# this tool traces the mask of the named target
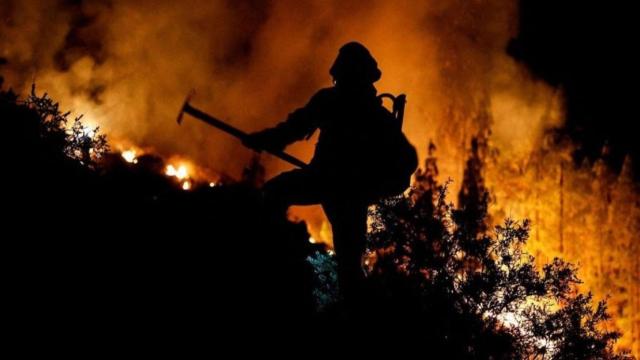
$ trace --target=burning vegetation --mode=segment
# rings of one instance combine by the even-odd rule
[[[367,44],[378,57],[384,74],[378,88],[408,95],[405,132],[418,147],[427,166],[416,178],[413,196],[377,209],[386,215],[377,224],[400,219],[374,233],[369,269],[380,272],[384,281],[405,285],[406,277],[435,293],[452,290],[474,325],[455,340],[465,344],[476,330],[495,341],[494,330],[525,353],[549,357],[573,338],[574,352],[591,345],[607,353],[615,330],[623,333],[616,346],[640,354],[640,192],[633,157],[608,144],[580,142],[585,133],[569,118],[577,103],[570,91],[587,87],[585,83],[563,84],[554,73],[545,75],[540,62],[527,65],[517,47],[528,39],[519,22],[519,2],[506,0],[474,1],[462,0],[398,2],[383,1],[318,3],[295,1],[195,1],[191,3],[147,1],[4,1],[0,26],[0,71],[19,93],[29,94],[23,101],[10,92],[2,91],[2,118],[10,141],[7,152],[16,184],[16,219],[30,219],[36,212],[42,228],[72,235],[73,248],[79,252],[95,236],[116,243],[94,259],[123,281],[127,269],[141,278],[144,266],[158,268],[173,288],[210,299],[210,294],[190,289],[212,281],[201,273],[226,274],[240,262],[253,265],[240,269],[234,280],[249,278],[268,269],[270,283],[259,290],[283,295],[259,305],[231,306],[239,311],[292,308],[307,315],[318,297],[323,305],[331,304],[336,290],[325,283],[316,284],[316,299],[307,298],[314,270],[325,279],[332,278],[325,244],[331,241],[326,220],[316,210],[294,209],[292,216],[307,221],[311,238],[304,227],[289,223],[284,231],[260,222],[257,196],[251,189],[282,169],[282,163],[257,157],[230,139],[194,123],[178,130],[173,121],[185,94],[195,86],[199,104],[248,131],[275,123],[330,79],[325,72],[337,46],[355,38]],[[531,317],[548,303],[530,297],[548,295],[549,283],[527,267],[532,261],[539,270],[564,268],[563,279],[573,291],[592,291],[596,302],[607,298],[611,320],[599,306],[592,310],[589,296],[554,297],[552,309],[538,318],[549,322],[541,325]],[[521,262],[502,263],[495,251],[508,249],[498,243],[477,253],[459,250],[468,244],[444,223],[465,228],[465,234],[482,234],[501,224]],[[99,275],[98,266],[85,263],[57,248],[60,262],[42,253],[34,257],[59,269],[62,259],[78,266],[62,274],[70,279],[57,294],[96,279],[76,274],[87,267]],[[619,91],[613,84],[581,99],[584,103],[614,97],[600,114],[604,123],[626,121],[618,105]],[[524,275],[535,290],[513,286],[516,298],[507,304],[498,290],[486,293],[487,281],[499,279],[503,286],[517,285]],[[430,232],[434,225],[449,242],[437,237],[415,245],[428,231],[414,228],[404,217],[425,214]],[[449,192],[460,194],[452,207],[440,197],[438,179],[454,178]],[[593,65],[593,44],[599,37],[590,30],[581,63]],[[490,298],[511,311],[478,308],[478,297]],[[122,252],[134,253],[119,271],[107,256],[122,259]],[[311,152],[310,144],[293,147],[292,154],[306,159]],[[552,53],[543,61],[572,66],[561,54]],[[175,260],[183,267],[168,265],[161,259],[193,256],[201,261]],[[216,227],[214,245],[195,242]],[[438,178],[434,173],[434,147],[425,146],[430,138],[438,147]],[[72,119],[50,97],[85,117]],[[28,91],[34,78],[51,96]],[[503,224],[504,218],[531,219],[530,228],[514,222]],[[581,284],[575,284],[574,269],[554,258],[577,264]],[[273,264],[279,262],[301,269],[298,276]],[[231,244],[230,232],[243,229],[235,238],[250,246]],[[154,295],[165,295],[158,281],[149,285]],[[428,258],[424,253],[426,244],[441,258]],[[434,263],[449,265],[446,271],[436,274]],[[246,289],[236,289],[240,299],[251,298]],[[157,238],[186,239],[186,246]],[[181,286],[172,272],[189,279]],[[387,239],[391,230],[407,236]],[[213,270],[201,264],[219,262]],[[221,275],[215,281],[231,286]],[[428,302],[432,314],[440,308]],[[579,156],[587,147],[592,156]],[[462,220],[453,216],[467,210]],[[316,265],[307,267],[308,255]]]

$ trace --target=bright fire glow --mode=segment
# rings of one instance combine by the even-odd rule
[[[182,189],[185,190],[190,190],[192,186],[191,181],[187,180],[182,183]]]
[[[176,177],[177,179],[182,180],[186,179],[188,176],[188,172],[186,166],[182,165],[180,165],[177,169],[174,165],[169,165],[166,167],[165,174],[168,176]]]
[[[126,162],[136,164],[137,162],[137,154],[135,150],[128,150],[122,152],[121,155]]]
[[[523,329],[523,322],[527,321],[525,316],[520,312],[525,310],[527,306],[521,306],[523,307],[516,312],[504,312],[495,317],[502,323],[502,325],[508,328],[518,328]],[[544,338],[539,337],[535,337],[535,341],[537,346],[541,348],[545,348],[548,354],[553,354],[557,351],[557,347],[554,342]],[[532,334],[528,332],[529,335],[534,335]]]
[[[82,130],[84,136],[91,138],[92,138],[95,136],[96,132],[96,128],[89,128],[87,127]]]

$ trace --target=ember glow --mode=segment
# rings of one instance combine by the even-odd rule
[[[176,168],[175,166],[170,164],[171,165],[167,165],[165,172],[166,175],[171,177],[175,177],[179,180],[183,180],[187,178],[189,175],[187,171],[187,169],[185,165],[181,165]]]
[[[122,139],[141,148],[152,147],[162,154],[179,155],[191,164],[203,165],[237,179],[253,154],[236,140],[194,121],[177,128],[174,119],[186,94],[194,87],[198,93],[193,103],[249,132],[270,126],[307,101],[317,89],[332,85],[327,71],[339,46],[352,39],[366,44],[377,59],[384,75],[376,85],[380,92],[405,93],[409,96],[403,129],[425,159],[429,139],[436,144],[441,179],[453,178],[452,195],[461,184],[471,138],[481,133],[489,134],[484,179],[493,196],[490,211],[497,223],[506,217],[531,219],[533,225],[528,250],[542,263],[559,256],[580,266],[585,289],[591,289],[599,300],[608,296],[615,326],[625,333],[619,344],[640,357],[640,191],[632,179],[630,159],[617,174],[602,162],[577,166],[571,160],[574,144],[552,144],[545,132],[565,122],[564,93],[531,76],[527,68],[510,57],[504,49],[519,27],[517,1],[438,0],[402,2],[376,0],[343,6],[336,3],[289,0],[266,2],[200,1],[172,2],[112,0],[107,4],[91,1],[70,9],[40,1],[8,1],[3,17],[11,20],[0,24],[0,55],[9,59],[2,76],[20,92],[27,93],[33,79],[65,107],[90,116],[111,139]],[[330,242],[330,229],[319,207],[293,211],[309,223],[310,231],[318,242]],[[192,188],[197,168],[173,161],[164,171],[186,191]],[[292,145],[291,154],[308,160],[314,141]],[[265,156],[268,177],[287,168],[286,164]],[[134,164],[139,153],[125,149],[121,157]],[[218,179],[203,176],[204,184],[216,186]]]
[[[165,173],[167,176],[176,178],[180,183],[181,188],[186,191],[191,189],[193,185],[190,175],[187,169],[187,166],[183,164],[176,166],[170,164],[165,168]]]
[[[122,158],[129,163],[137,164],[137,154],[135,150],[126,150],[121,153]]]

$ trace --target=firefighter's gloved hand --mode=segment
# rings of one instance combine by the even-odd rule
[[[272,135],[268,129],[261,131],[249,134],[247,138],[244,139],[243,144],[248,147],[254,150],[259,151],[267,150],[276,151],[282,151],[283,147],[278,144],[277,143]]]
[[[261,151],[267,148],[268,143],[268,139],[263,130],[259,132],[255,132],[250,134],[243,140],[243,144],[248,147],[256,151]]]

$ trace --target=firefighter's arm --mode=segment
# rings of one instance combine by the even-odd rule
[[[286,120],[280,123],[274,127],[250,134],[245,143],[248,146],[257,150],[269,149],[281,151],[288,145],[311,135],[318,128],[318,119],[322,110],[323,95],[321,90],[318,94],[314,95],[307,105],[290,113]]]

